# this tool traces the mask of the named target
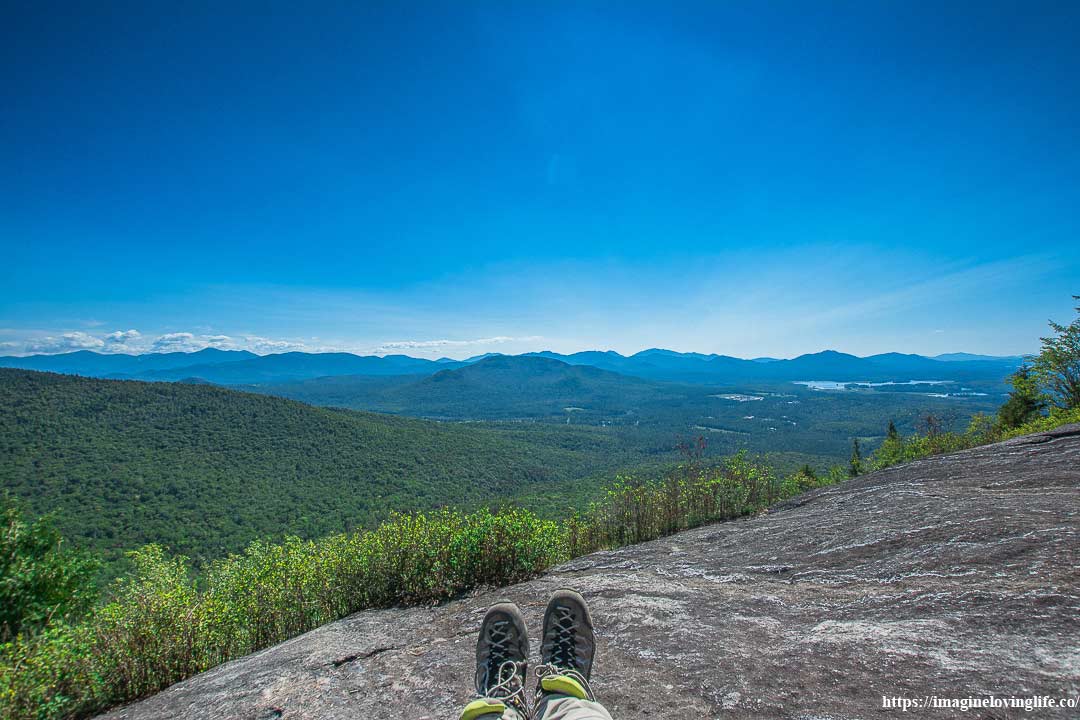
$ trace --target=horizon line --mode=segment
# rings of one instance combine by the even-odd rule
[[[442,362],[467,362],[481,360],[492,356],[521,357],[547,354],[569,357],[584,353],[613,354],[623,358],[630,358],[650,352],[664,352],[681,356],[696,355],[708,358],[728,358],[748,362],[788,361],[810,356],[834,353],[861,359],[877,357],[884,355],[908,355],[932,360],[949,355],[968,355],[984,358],[1000,359],[1029,358],[1038,353],[1016,353],[1003,355],[952,351],[930,355],[892,351],[862,355],[829,348],[788,357],[758,356],[750,358],[718,353],[706,353],[695,351],[679,351],[658,347],[649,347],[630,354],[624,354],[612,349],[603,350],[591,349],[562,353],[547,349],[517,353],[488,352],[459,359],[448,357],[430,358],[402,353],[383,353],[373,352],[365,354],[343,350],[290,350],[261,353],[243,348],[221,348],[209,346],[194,350],[148,350],[144,352],[103,352],[86,348],[54,353],[39,352],[35,353],[0,355],[1,358],[61,357],[84,353],[105,357],[140,357],[150,355],[171,355],[175,354],[192,355],[210,350],[225,353],[245,353],[260,358],[282,355],[350,355],[356,357],[374,357],[378,358],[401,357],[435,363]]]

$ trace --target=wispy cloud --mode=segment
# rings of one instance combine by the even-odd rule
[[[803,316],[802,323],[821,324],[870,320],[884,313],[921,312],[961,295],[998,288],[1004,284],[1028,282],[1053,268],[1053,260],[1041,255],[1029,255],[981,263],[967,267],[957,266],[941,269],[924,277],[915,278],[849,302],[837,304],[821,311]]]
[[[351,352],[361,354],[413,353],[417,354],[465,352],[489,348],[513,346],[515,350],[532,349],[545,338],[539,335],[517,336],[493,336],[468,339],[423,339],[390,341],[379,343],[365,343],[353,340],[338,340],[277,338],[250,334],[214,334],[186,331],[151,334],[132,329],[95,333],[78,331],[64,332],[3,330],[0,335],[15,336],[0,343],[0,351],[15,354],[55,354],[80,350],[92,350],[96,352],[134,354],[176,352],[192,352],[210,348],[225,350],[246,350],[260,355],[294,351],[317,352]]]
[[[275,339],[255,336],[243,336],[233,349],[245,349],[258,354],[266,354],[296,351],[328,351],[332,349],[321,346],[316,346],[300,341]]]
[[[105,344],[103,350],[107,352],[116,353],[130,353],[134,354],[140,352],[140,343],[142,339],[142,334],[137,330],[131,329],[124,331],[116,331],[105,335],[103,339]]]
[[[151,345],[151,351],[160,352],[188,351],[200,349],[208,345],[205,341],[197,342],[194,334],[186,332],[178,332],[174,333],[167,333],[156,338]]]
[[[105,342],[102,338],[83,332],[70,332],[55,336],[46,336],[27,341],[25,345],[25,351],[32,353],[44,353],[48,354],[84,350],[100,350],[105,346]]]
[[[193,332],[172,332],[160,334],[147,334],[133,328],[109,332],[89,333],[81,331],[61,332],[42,330],[21,331],[10,329],[0,330],[0,334],[15,338],[0,342],[0,353],[21,355],[30,354],[55,354],[83,350],[114,354],[136,354],[174,352],[193,352],[209,348],[224,350],[246,350],[259,354],[267,354],[294,351],[324,352],[331,351],[357,351],[363,349],[345,344],[329,344],[245,334],[240,335],[212,334]]]
[[[126,331],[117,331],[107,334],[104,339],[107,344],[125,344],[138,341],[142,336],[139,330],[131,329]]]
[[[375,353],[382,353],[407,350],[428,350],[446,348],[468,347],[503,344],[518,342],[536,342],[542,340],[542,336],[525,336],[521,337],[501,336],[466,340],[453,340],[447,339],[398,341],[385,343],[376,348]]]
[[[269,338],[260,336],[246,335],[233,336],[222,334],[205,335],[188,332],[175,332],[158,336],[151,343],[147,351],[154,352],[190,352],[210,348],[222,350],[246,350],[260,354],[309,350],[324,350],[325,348],[311,346],[301,341]]]

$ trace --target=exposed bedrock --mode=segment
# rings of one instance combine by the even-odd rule
[[[437,607],[366,611],[182,682],[155,696],[102,716],[110,719],[205,718],[271,719],[454,718],[470,692],[475,635],[486,606],[505,597],[521,605],[535,637],[549,592],[564,585],[579,589],[590,602],[600,639],[593,688],[615,718],[740,717],[854,718],[900,713],[882,708],[882,697],[1080,696],[1080,587],[1078,521],[1080,509],[1080,425],[896,467],[798,497],[752,519],[704,527],[652,542],[579,558],[527,583],[481,592]],[[1080,712],[1066,709],[970,711],[921,710],[908,717],[1078,717]]]

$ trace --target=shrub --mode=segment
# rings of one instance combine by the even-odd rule
[[[31,522],[24,520],[19,509],[6,498],[3,502],[0,530],[0,642],[11,641],[21,632],[28,634],[40,631],[50,622],[77,619],[94,604],[97,594],[92,579],[98,568],[98,564],[81,553],[66,546],[48,518],[41,518]]]
[[[954,452],[1029,434],[1047,431],[1067,423],[1080,423],[1080,408],[1065,410],[1053,408],[1048,416],[1038,416],[1019,426],[1011,429],[983,414],[975,414],[964,433],[938,432],[916,433],[906,438],[888,436],[871,457],[871,468],[877,469],[934,455]]]
[[[608,489],[604,498],[568,520],[565,525],[568,548],[572,556],[650,540],[707,523],[725,520],[761,511],[771,503],[830,481],[819,481],[813,473],[805,470],[783,479],[778,478],[771,467],[740,452],[718,467],[705,470],[689,463],[662,480],[641,480],[622,476]]]
[[[195,580],[186,557],[169,557],[160,546],[151,545],[130,554],[136,571],[113,585],[112,599],[81,624],[58,623],[36,636],[22,632],[0,647],[0,718],[42,720],[82,715],[146,695],[230,659],[282,641],[362,608],[439,601],[481,584],[501,585],[517,582],[567,558],[567,547],[560,526],[518,509],[466,514],[447,510],[428,514],[396,515],[374,531],[331,536],[315,542],[291,538],[280,544],[252,543],[245,552],[213,563],[201,586]]]
[[[91,631],[88,625],[74,626],[64,622],[57,623],[37,634],[19,634],[14,640],[0,645],[0,717],[12,720],[45,720],[72,716],[78,709],[96,705],[100,679],[91,656]]]
[[[1028,434],[1047,431],[1066,424],[1080,423],[1080,407],[1064,410],[1052,407],[1048,416],[1037,418],[1017,428],[1002,433],[999,439],[1008,439]]]

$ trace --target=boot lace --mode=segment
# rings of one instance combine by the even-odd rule
[[[552,643],[552,649],[549,664],[558,667],[573,670],[577,667],[576,646],[576,624],[574,616],[571,610],[565,607],[558,607],[556,611],[553,624],[554,636]]]
[[[516,661],[511,656],[511,643],[513,636],[508,630],[510,623],[494,623],[489,634],[489,655],[484,671],[477,684],[477,694],[521,707],[525,707],[525,691],[520,672],[526,665],[525,661]]]
[[[526,707],[525,688],[518,670],[523,668],[526,663],[512,660],[506,660],[499,665],[496,675],[496,683],[488,687],[484,695],[490,698],[502,701],[507,704],[513,705],[521,709]]]

